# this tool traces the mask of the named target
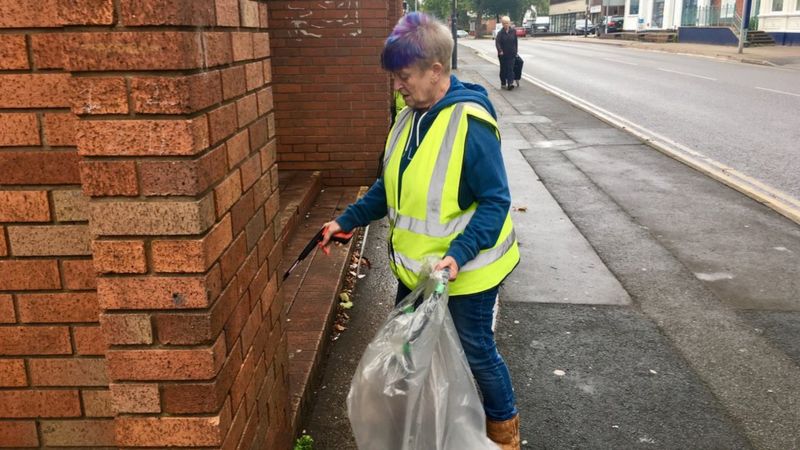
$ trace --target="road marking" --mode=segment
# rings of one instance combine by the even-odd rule
[[[638,66],[640,64],[628,62],[620,60],[609,58],[601,58],[607,61],[634,66]]]
[[[648,145],[670,157],[724,184],[765,205],[800,225],[800,200],[710,158],[699,152],[650,130],[541,80],[524,73],[524,79],[577,107],[622,130],[628,132],[641,139]],[[477,52],[478,56],[496,65],[500,64],[483,52]]]
[[[784,91],[767,88],[759,87],[755,87],[755,89],[771,92],[776,93],[793,96],[800,97],[800,94]]]
[[[687,76],[699,78],[704,79],[711,81],[718,81],[716,80],[718,79],[694,74],[678,71],[662,68],[658,68],[657,70],[665,72],[673,73]]]

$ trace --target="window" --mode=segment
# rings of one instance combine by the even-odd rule
[[[783,0],[772,0],[772,11],[775,12],[779,12],[783,11]]]
[[[639,11],[639,0],[631,0],[630,5],[629,15],[638,15]],[[783,1],[781,0],[772,0],[775,1]]]

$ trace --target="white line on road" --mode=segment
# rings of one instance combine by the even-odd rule
[[[793,96],[800,97],[800,94],[778,90],[767,88],[759,87],[755,87],[755,89],[771,92],[776,93]]]
[[[628,62],[620,60],[609,58],[603,58],[604,60],[616,63],[624,64],[633,66],[637,66],[640,64]]]
[[[678,71],[662,68],[658,68],[657,70],[665,72],[673,73],[688,76],[704,79],[712,81],[718,81],[716,80],[718,79],[694,74]]]

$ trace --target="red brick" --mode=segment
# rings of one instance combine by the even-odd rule
[[[132,384],[112,383],[110,386],[114,410],[120,413],[160,413],[161,409],[158,384]]]
[[[0,421],[0,445],[11,447],[39,447],[39,442],[37,432],[36,421]]]
[[[197,201],[185,200],[153,201],[110,201],[90,203],[90,224],[93,234],[109,236],[130,235],[194,235],[203,233],[216,223],[213,194],[209,192],[205,197]]]
[[[61,222],[88,221],[88,197],[84,196],[79,189],[66,189],[64,190],[56,190],[52,191],[52,195],[56,221]]]
[[[11,295],[5,294],[0,294],[0,324],[9,323],[16,323],[16,319],[15,315],[14,304]]]
[[[6,152],[0,153],[0,184],[13,184],[17,185],[26,184],[80,184],[80,179],[78,167],[78,154],[73,150],[71,151],[40,151]]]
[[[35,358],[28,361],[32,386],[103,386],[108,385],[108,379],[106,373],[106,364],[104,359],[96,358],[77,358],[43,359]]]
[[[221,70],[223,99],[227,100],[245,93],[247,89],[245,67],[241,65]]]
[[[261,175],[260,154],[255,154],[243,163],[240,169],[241,173],[242,185],[243,190],[249,190]]]
[[[67,42],[65,68],[70,71],[178,70],[183,69],[195,69],[203,67],[203,53],[199,32],[161,31],[138,31],[136,32],[91,32],[71,34]]]
[[[0,390],[0,417],[9,418],[63,417],[77,417],[81,415],[78,391],[72,390]]]
[[[5,235],[4,227],[0,226],[0,256],[7,256],[8,254],[8,248],[7,241]]]
[[[59,275],[57,261],[53,260],[0,260],[0,291],[5,290],[34,290],[57,289],[61,288],[61,283]]]
[[[272,66],[271,59],[267,59],[262,62],[265,84],[267,84],[271,83],[273,78],[272,75]]]
[[[161,273],[173,273],[177,272],[202,273],[208,270],[217,260],[232,241],[231,220],[230,215],[226,215],[208,234],[201,239],[193,240],[155,240],[152,244],[152,257],[154,270]]]
[[[209,131],[205,116],[189,120],[129,120],[83,121],[79,123],[77,139],[80,154],[90,156],[139,156],[194,155],[206,149],[209,145]]]
[[[136,447],[144,446],[173,447],[210,447],[219,446],[222,442],[224,434],[230,423],[229,413],[224,409],[220,416],[208,417],[144,417],[128,416],[120,417],[115,420],[117,445]]]
[[[163,195],[196,195],[205,191],[211,186],[221,180],[227,174],[225,146],[219,146],[197,160],[155,161],[143,161],[139,163],[143,194],[148,196]]]
[[[239,20],[239,13],[238,0],[216,0],[215,4],[216,8],[217,25],[221,26],[238,27],[240,23]]]
[[[81,393],[86,417],[114,417],[115,413],[112,402],[111,390],[104,389],[102,390],[83,390]]]
[[[45,355],[68,354],[72,353],[72,349],[69,337],[68,327],[32,327],[28,326],[24,327],[19,327],[0,327],[0,355]]]
[[[134,196],[138,195],[138,185],[136,167],[134,161],[82,161],[80,164],[80,170],[82,181],[82,189],[84,194],[88,196]]]
[[[259,31],[261,32],[252,33],[253,46],[254,50],[254,58],[256,59],[265,58],[270,56],[270,47],[269,34],[263,31]]]
[[[36,115],[32,113],[12,113],[8,114],[0,113],[0,146],[37,146],[41,144],[38,127],[39,125]],[[0,64],[2,64],[2,55],[0,54]],[[2,35],[0,35],[0,45],[2,42]],[[0,53],[3,49],[0,46]]]
[[[83,293],[53,293],[17,294],[17,300],[20,323],[51,323],[74,322],[97,322],[99,313],[96,294],[91,292]]]
[[[146,277],[102,278],[98,279],[98,296],[100,300],[101,307],[105,309],[171,309],[204,308],[210,305],[220,292],[219,270],[212,269],[207,276],[175,277]]]
[[[66,260],[62,261],[62,275],[63,285],[65,289],[76,290],[92,290],[96,289],[96,275],[93,264],[91,259],[72,260]]]
[[[241,265],[245,260],[247,255],[246,242],[246,236],[241,234],[223,255],[220,261],[220,265],[222,272],[223,283],[228,283],[236,273]]]
[[[90,236],[88,232],[88,225],[26,225],[22,226],[8,226],[8,237],[12,255],[17,256],[57,256],[90,255]]]
[[[240,172],[236,169],[232,174],[216,187],[214,192],[215,196],[216,211],[217,217],[223,216],[236,202],[241,196],[242,192]]]
[[[266,145],[259,150],[261,155],[262,163],[262,170],[266,171],[270,169],[275,162],[277,158],[277,141],[273,139],[274,140],[269,141]]]
[[[114,13],[113,0],[63,0],[58,2],[58,14],[59,22],[64,25],[111,25],[114,21]]]
[[[30,35],[31,45],[31,52],[33,60],[33,65],[38,69],[62,69],[65,65],[65,60],[69,35],[61,33],[45,33],[43,34],[34,34]]]
[[[234,410],[238,409],[245,395],[245,390],[247,385],[251,380],[255,371],[255,366],[257,355],[255,355],[253,351],[249,351],[239,371],[231,388],[231,403]],[[245,347],[249,349],[249,346]]]
[[[265,29],[269,28],[268,16],[269,16],[268,12],[268,8],[266,3],[259,3],[258,8],[259,6],[259,24],[260,28]]]
[[[208,380],[214,378],[222,366],[225,360],[225,343],[222,334],[215,344],[211,347],[186,350],[182,349],[109,350],[106,355],[108,360],[109,374],[115,380],[147,381],[152,380]]]
[[[28,385],[26,376],[24,360],[20,359],[0,359],[0,387],[20,387]]]
[[[73,93],[72,113],[79,115],[124,114],[129,113],[127,94],[127,89],[125,79],[121,77],[79,77],[70,79]]]
[[[152,344],[153,340],[152,327],[149,315],[141,314],[101,314],[100,317],[101,328],[108,343],[114,345],[125,345]]]
[[[259,91],[257,94],[258,106],[258,115],[260,116],[266,114],[274,109],[274,105],[273,88],[269,87]]]
[[[120,16],[122,24],[129,26],[166,25],[210,26],[214,24],[214,6],[212,0],[120,0]]]
[[[176,345],[192,345],[209,343],[218,337],[226,321],[237,304],[239,297],[238,283],[234,279],[226,288],[210,310],[200,313],[179,313],[157,314],[154,317],[158,334],[158,339],[161,344]]]
[[[0,70],[21,70],[29,68],[28,57],[26,49],[25,35],[21,34],[7,34],[5,35],[0,35]]]
[[[115,446],[114,420],[108,419],[83,419],[81,420],[64,420],[60,421],[44,420],[40,422],[40,426],[43,443],[49,447],[73,447],[80,446],[84,447],[95,446]]]
[[[132,98],[135,111],[139,113],[154,114],[189,114],[206,108],[222,101],[222,83],[219,71],[214,71],[188,76],[166,77],[134,77],[131,82]]]
[[[54,147],[65,146],[75,146],[76,127],[78,119],[73,113],[46,113],[43,120],[46,140],[49,145]]]
[[[254,186],[254,205],[258,208],[262,207],[265,203],[271,193],[271,180],[270,174],[267,170],[256,182]],[[263,167],[261,172],[264,172]]]
[[[144,242],[140,241],[117,241],[95,240],[92,244],[93,260],[95,269],[99,273],[142,273],[146,272],[146,260],[144,246]]]
[[[232,135],[237,129],[237,115],[235,103],[231,103],[211,111],[208,115],[209,127],[209,135],[212,143],[216,144]]]
[[[260,148],[267,142],[268,138],[269,127],[267,122],[267,118],[262,118],[251,124],[249,128],[250,137],[251,143],[250,141],[251,148]]]
[[[255,94],[252,94],[237,101],[238,124],[240,128],[245,127],[258,117],[257,98]]]
[[[249,138],[248,130],[245,129],[240,132],[229,139],[226,144],[227,152],[228,168],[231,169],[237,165],[250,154]]]
[[[108,347],[104,333],[100,326],[81,326],[79,327],[73,327],[73,333],[76,353],[79,355],[104,355]]]
[[[242,363],[242,356],[238,344],[232,350],[219,374],[212,382],[204,383],[172,383],[162,385],[163,412],[173,414],[184,414],[213,413],[219,410],[226,400],[236,374]]]
[[[253,42],[250,32],[234,32],[232,35],[232,42],[233,58],[235,62],[246,60],[253,59]]]
[[[265,84],[264,81],[263,67],[262,62],[258,62],[250,63],[245,66],[246,74],[246,85],[248,91],[253,90],[260,88]]]
[[[38,7],[40,2],[33,0],[4,0],[0,5],[0,28],[11,28],[52,27],[59,26],[57,15],[57,11],[53,3],[46,8]]]
[[[227,32],[204,32],[202,36],[205,52],[205,56],[204,60],[206,67],[213,67],[233,63],[231,35]]]
[[[0,108],[36,108],[69,107],[70,99],[69,74],[39,74],[8,74],[0,75]]]

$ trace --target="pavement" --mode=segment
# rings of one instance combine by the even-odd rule
[[[573,42],[582,42],[603,45],[609,45],[621,47],[628,47],[654,51],[703,56],[746,63],[775,66],[791,69],[800,70],[800,46],[780,46],[746,47],[740,55],[736,46],[729,46],[683,43],[658,43],[609,39],[602,39],[592,36],[585,38],[581,36],[558,36],[543,38],[523,38]]]
[[[496,66],[464,47],[459,47],[459,78],[485,85],[497,110],[514,208],[512,212],[523,260],[501,289],[497,342],[510,368],[522,420],[523,448],[658,449],[800,449],[800,268],[800,226],[743,195],[649,147],[641,141],[525,81],[515,91],[500,91]],[[385,222],[374,222],[369,228],[363,250],[372,267],[355,287],[348,329],[333,343],[305,432],[315,438],[315,449],[355,449],[345,406],[349,383],[363,351],[390,309],[396,284],[386,262]]]

